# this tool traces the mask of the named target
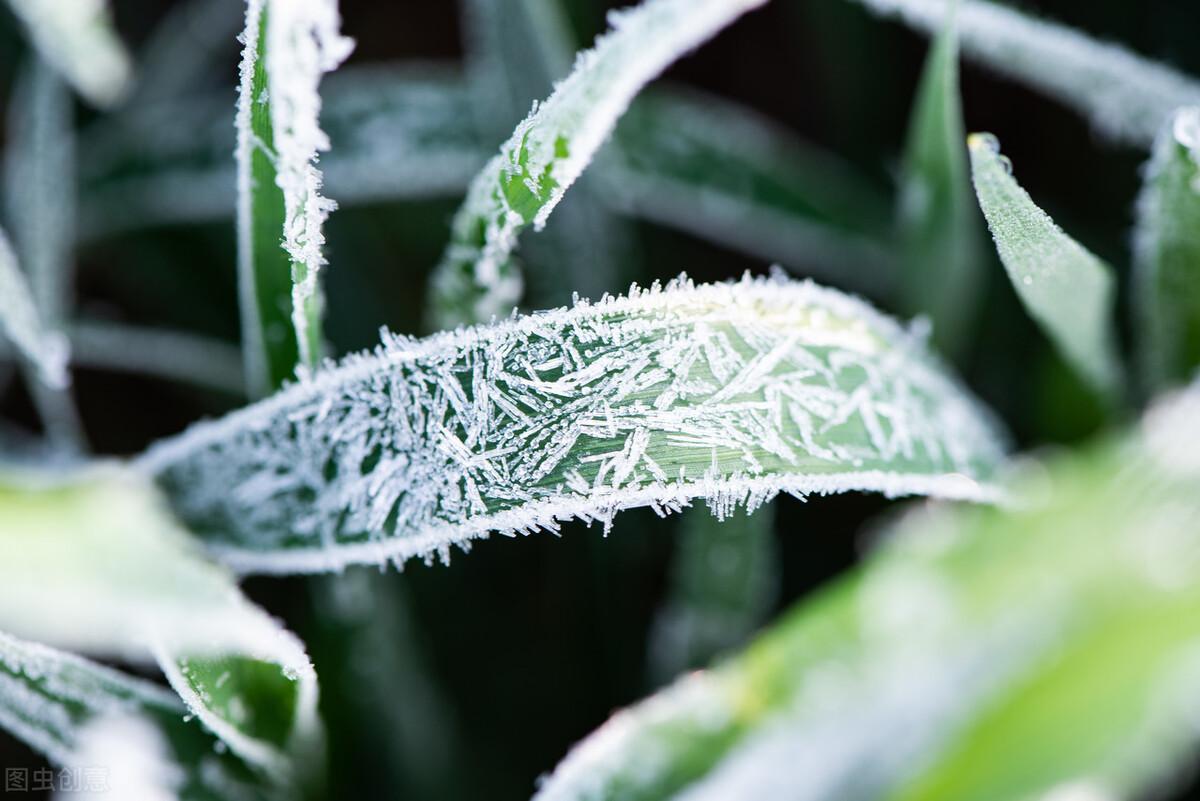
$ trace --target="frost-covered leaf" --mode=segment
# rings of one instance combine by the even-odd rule
[[[750,109],[709,94],[678,89],[647,93],[635,102],[618,126],[615,141],[602,155],[608,159],[595,174],[606,184],[605,198],[615,206],[642,217],[838,283],[875,292],[890,286],[896,272],[887,248],[888,212],[886,196],[832,154],[820,151]]]
[[[1070,364],[1100,393],[1113,401],[1121,396],[1121,369],[1115,347],[1114,288],[1112,269],[1065,233],[1037,206],[1011,175],[1011,164],[1000,154],[998,141],[989,134],[972,134],[968,139],[974,188],[1000,256],[1015,289],[1031,316],[1037,321]]]
[[[903,304],[909,313],[926,313],[932,322],[934,339],[943,353],[961,353],[978,305],[982,262],[978,212],[971,193],[959,88],[956,22],[951,14],[931,48],[918,89],[911,118],[899,202],[898,219],[904,259],[900,285]]]
[[[0,323],[6,336],[37,369],[42,380],[50,387],[61,388],[70,383],[66,368],[70,349],[65,337],[46,328],[35,305],[29,285],[17,262],[17,257],[4,231],[0,229]]]
[[[698,286],[682,280],[669,286],[421,340],[388,337],[376,352],[351,357],[307,383],[156,445],[136,463],[166,486],[176,508],[216,554],[240,571],[327,571],[345,564],[427,556],[494,531],[512,534],[547,528],[571,517],[609,521],[619,509],[647,505],[670,511],[699,496],[721,517],[743,504],[755,507],[782,491],[798,494],[859,490],[981,499],[993,497],[990,475],[1003,455],[989,418],[944,372],[916,338],[853,298],[806,283],[745,278],[741,282]]]
[[[333,146],[320,160],[326,192],[344,205],[402,199],[423,199],[460,194],[491,154],[479,141],[472,120],[472,101],[457,67],[439,62],[351,66],[322,80],[322,124]],[[98,121],[84,135],[81,147],[82,218],[80,235],[86,240],[156,225],[232,219],[235,213],[235,165],[230,152],[226,92],[195,94]]]
[[[1200,364],[1200,107],[1194,106],[1179,110],[1161,132],[1145,174],[1145,184],[1138,202],[1135,235],[1135,269],[1142,371],[1146,390],[1153,391],[1188,380]]]
[[[174,523],[152,487],[141,477],[111,466],[65,477],[7,471],[0,474],[0,543],[5,556],[0,568],[0,629],[56,646],[136,660],[156,659],[194,714],[236,754],[280,782],[292,775],[292,758],[308,759],[319,738],[315,675],[299,641],[241,594],[226,570],[201,558],[193,541]]]
[[[542,786],[536,801],[769,798],[819,800],[1051,798],[1050,790],[1075,786],[1094,788],[1087,798],[1141,798],[1173,769],[1184,768],[1197,740],[1194,718],[1200,675],[1196,646],[1200,633],[1200,501],[1194,489],[1200,477],[1200,390],[1154,413],[1141,432],[1026,472],[1014,485],[1012,507],[925,507],[906,517],[865,564],[803,602],[743,653],[618,714],[572,751]]]
[[[768,505],[751,515],[738,513],[720,521],[697,507],[685,511],[681,517],[678,543],[672,562],[670,592],[651,629],[649,656],[652,678],[665,681],[689,669],[701,668],[718,655],[742,644],[764,621],[777,594],[779,581],[778,556],[774,539],[774,505]]]
[[[73,655],[0,633],[0,726],[61,767],[78,770],[83,790],[125,799],[183,799],[187,801],[228,801],[232,799],[265,799],[275,797],[238,759],[220,748],[220,743],[187,717],[187,710],[175,695],[159,685],[125,675]]]
[[[451,241],[432,277],[431,308],[433,327],[444,328],[508,313],[519,299],[522,283],[519,270],[511,258],[520,231],[529,224],[541,228],[570,185],[578,178],[639,90],[675,60],[765,0],[646,0],[641,6],[610,14],[611,31],[597,39],[594,48],[579,55],[574,70],[542,104],[536,106],[471,184],[467,197],[452,223]]]
[[[305,370],[318,366],[322,348],[319,272],[324,263],[322,224],[336,204],[322,195],[322,178],[316,158],[331,146],[318,121],[321,103],[318,87],[323,75],[335,69],[349,54],[354,43],[341,35],[337,0],[247,0],[237,113],[238,264],[248,386],[261,395],[293,376],[298,365]]]
[[[55,67],[89,103],[103,107],[113,106],[125,94],[132,75],[130,60],[113,27],[107,0],[8,0],[8,4],[24,25],[34,45],[45,60]]]
[[[1074,29],[1029,16],[1013,8],[983,0],[958,0],[957,22],[962,50],[966,55],[1007,76],[1031,86],[1089,117],[1096,130],[1114,139],[1149,146],[1168,117],[1180,106],[1200,103],[1200,81],[1138,55],[1119,45],[1100,41]],[[858,0],[876,12],[896,17],[921,30],[932,33],[942,30],[949,0]]]

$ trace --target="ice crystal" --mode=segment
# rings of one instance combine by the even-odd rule
[[[619,509],[648,505],[665,514],[701,497],[720,518],[742,504],[752,509],[783,491],[798,495],[855,490],[984,499],[994,494],[987,482],[1002,453],[989,419],[943,372],[915,337],[852,298],[808,284],[746,277],[741,282],[696,286],[684,279],[631,294],[415,341],[389,335],[374,354],[353,356],[310,381],[217,421],[204,423],[151,449],[137,464],[158,476],[185,518],[236,570],[277,572],[330,570],[348,563],[447,554],[449,546],[495,531],[511,535],[556,527],[572,516],[608,524]]]

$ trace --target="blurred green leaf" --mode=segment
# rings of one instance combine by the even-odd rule
[[[1029,465],[1014,483],[1011,508],[925,508],[907,515],[868,562],[793,610],[742,654],[618,714],[571,752],[539,790],[537,801],[754,798],[857,799],[982,799],[1043,797],[1064,785],[1093,788],[1096,797],[1129,797],[1146,792],[1184,766],[1197,738],[1192,716],[1200,686],[1200,503],[1194,490],[1200,475],[1200,389],[1153,411],[1140,430],[1043,465]]]
[[[901,293],[906,312],[927,314],[932,322],[934,342],[946,354],[961,354],[968,341],[977,312],[983,264],[978,215],[971,193],[959,89],[957,35],[952,5],[942,31],[929,52],[911,117],[899,203],[899,229],[903,250]]]
[[[232,799],[277,799],[283,797],[253,773],[189,716],[179,699],[160,686],[122,674],[76,656],[0,633],[0,725],[46,756],[53,764],[79,771],[83,790],[110,793],[119,798],[178,798],[184,801],[228,801]]]
[[[244,597],[226,571],[200,557],[192,541],[174,523],[152,487],[142,478],[111,466],[65,475],[9,471],[0,475],[0,509],[4,522],[0,537],[5,558],[0,566],[0,629],[57,646],[140,661],[155,658],[195,715],[239,756],[282,783],[320,768],[312,753],[320,744],[315,675],[299,641]]]
[[[1000,154],[998,141],[989,134],[973,134],[968,138],[973,180],[978,201],[993,235],[998,252],[1016,292],[1027,309],[1072,366],[1108,401],[1118,403],[1124,390],[1121,367],[1115,344],[1114,283],[1111,268],[1062,231],[1031,199],[1012,177],[1010,162]]]
[[[1135,273],[1140,355],[1145,389],[1152,393],[1169,386],[1186,382],[1200,365],[1200,106],[1179,110],[1161,132],[1145,174],[1144,188],[1138,202],[1135,235]]]

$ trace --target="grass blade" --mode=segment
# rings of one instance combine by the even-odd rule
[[[942,32],[931,47],[915,100],[909,130],[898,215],[903,254],[901,297],[907,313],[927,313],[933,325],[933,339],[944,353],[960,355],[969,335],[968,326],[976,314],[983,263],[977,210],[971,193],[959,88],[957,31],[952,5]]]
[[[671,511],[693,497],[705,498],[720,517],[742,504],[754,508],[781,491],[797,494],[860,490],[982,499],[994,496],[987,481],[1003,455],[990,421],[911,335],[850,297],[808,284],[747,278],[738,283],[695,286],[683,281],[610,299],[418,341],[390,337],[375,354],[353,356],[320,377],[218,421],[203,423],[150,449],[136,464],[168,487],[177,508],[217,554],[240,571],[328,571],[348,563],[428,557],[491,532],[529,532],[571,517],[608,521],[620,509],[648,505]]]
[[[1121,370],[1114,342],[1114,291],[1112,269],[1063,232],[1031,199],[1011,175],[1011,164],[1000,154],[998,142],[989,134],[972,134],[968,140],[975,191],[1000,256],[1015,289],[1031,316],[1036,320],[1073,368],[1102,396],[1116,403],[1123,392]]]
[[[605,199],[619,209],[807,273],[877,294],[889,286],[896,272],[886,246],[889,230],[886,196],[833,155],[816,149],[748,108],[706,93],[677,89],[650,93],[638,98],[617,128],[616,151],[597,175],[605,184]]]
[[[1174,768],[1184,767],[1197,733],[1182,711],[1198,689],[1194,645],[1200,630],[1200,562],[1177,558],[1200,544],[1200,509],[1194,489],[1200,474],[1200,392],[1155,413],[1141,432],[1028,472],[1014,488],[1014,508],[926,508],[909,515],[865,564],[796,608],[742,654],[704,673],[690,675],[666,691],[616,716],[571,752],[541,788],[536,801],[765,798],[826,799],[1040,798],[1080,777],[1102,797],[1141,797]]]
[[[541,228],[570,185],[578,178],[639,90],[673,61],[764,0],[648,0],[639,7],[611,15],[612,32],[598,39],[593,49],[580,55],[573,72],[518,126],[501,150],[474,180],[452,226],[451,242],[432,279],[431,316],[435,328],[446,328],[509,313],[519,297],[522,285],[519,271],[510,258],[521,230],[530,224]]]
[[[779,580],[774,535],[774,505],[768,505],[753,514],[736,514],[721,521],[697,508],[686,510],[681,517],[678,546],[672,560],[670,592],[652,627],[649,654],[651,678],[657,683],[708,664],[715,656],[742,645],[764,621],[777,594]]]
[[[36,368],[41,379],[48,387],[62,388],[70,384],[67,369],[69,347],[64,336],[48,329],[44,324],[36,307],[28,282],[18,266],[16,255],[5,233],[0,229],[0,322],[7,337]]]
[[[310,751],[319,740],[315,675],[299,641],[241,595],[227,571],[200,558],[188,536],[175,525],[148,484],[136,476],[108,467],[65,478],[9,472],[0,477],[0,536],[5,554],[0,585],[0,629],[56,646],[142,661],[156,659],[193,713],[238,756],[282,784],[294,776],[292,760],[302,757],[301,769],[312,768]]]
[[[962,50],[967,56],[1004,75],[1035,88],[1088,117],[1096,130],[1116,140],[1150,146],[1162,125],[1178,106],[1200,104],[1200,82],[1112,43],[1100,41],[1068,27],[1028,16],[1017,10],[984,0],[958,0],[957,22]],[[893,16],[918,29],[933,34],[941,29],[949,4],[946,0],[859,0],[876,13]]]
[[[120,101],[127,91],[132,75],[130,59],[112,26],[110,10],[105,0],[86,2],[46,2],[42,0],[8,0],[10,7],[22,22],[38,52],[89,102],[100,107],[110,107]]]
[[[329,141],[319,125],[319,80],[348,56],[353,43],[340,35],[336,0],[248,0],[237,117],[238,261],[248,386],[261,395],[294,376],[297,366],[310,371],[319,365],[322,347],[319,271],[324,263],[322,224],[336,204],[321,195],[322,177],[315,164],[319,153],[329,149]]]
[[[1135,235],[1135,295],[1138,308],[1140,358],[1145,389],[1152,392],[1187,381],[1200,365],[1200,106],[1178,110],[1161,132],[1145,174],[1144,186],[1138,202]]]
[[[218,801],[222,799],[265,799],[277,796],[235,757],[214,747],[218,743],[197,724],[186,719],[184,706],[176,696],[158,685],[128,676],[70,654],[0,633],[0,725],[48,758],[55,765],[81,771],[86,789],[108,791],[121,798],[179,798],[185,801]]]

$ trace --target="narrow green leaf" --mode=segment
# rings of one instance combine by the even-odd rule
[[[754,630],[764,622],[778,591],[777,551],[774,539],[774,505],[768,505],[752,515],[736,514],[721,521],[697,508],[686,510],[681,517],[678,546],[672,562],[670,592],[651,629],[650,651],[651,675],[657,681],[667,680],[687,670],[705,666],[717,655],[744,644]]]
[[[522,286],[521,273],[511,258],[520,231],[531,223],[541,228],[570,185],[579,177],[638,91],[677,58],[765,0],[647,0],[642,5],[610,16],[612,31],[598,39],[593,49],[581,54],[571,75],[558,84],[551,96],[531,112],[473,182],[452,226],[451,241],[433,275],[431,287],[431,313],[434,328],[445,328],[509,313],[519,298]]]
[[[1146,171],[1144,187],[1138,202],[1135,235],[1135,297],[1138,305],[1140,359],[1145,387],[1150,393],[1188,380],[1200,364],[1200,106],[1178,110],[1160,134]]]
[[[799,494],[860,490],[982,499],[995,497],[988,479],[1003,455],[991,422],[914,337],[852,298],[805,283],[747,278],[737,283],[695,286],[684,280],[632,294],[416,341],[388,336],[376,353],[353,356],[312,381],[154,446],[136,464],[166,486],[178,510],[218,556],[243,572],[327,571],[348,563],[427,557],[495,531],[511,534],[551,528],[571,517],[608,522],[620,509],[649,505],[667,512],[699,496],[722,518],[742,503],[754,508],[781,491]]]
[[[329,149],[329,141],[319,125],[319,80],[348,56],[353,43],[340,35],[336,0],[248,0],[237,114],[238,262],[248,387],[262,395],[294,376],[297,366],[310,371],[319,365],[323,346],[321,330],[322,298],[317,277],[324,263],[322,223],[336,204],[321,195],[322,177],[315,164],[319,153]]]
[[[1179,106],[1200,104],[1200,81],[1133,53],[1123,46],[1098,40],[1072,28],[1036,18],[1009,7],[984,0],[954,0],[959,3],[957,23],[963,53],[1000,73],[1037,89],[1088,117],[1096,130],[1116,140],[1150,147],[1162,125]],[[941,31],[949,5],[948,0],[858,0],[876,13],[896,17],[915,28],[932,34]]]
[[[267,799],[280,797],[185,714],[187,710],[177,697],[158,685],[125,675],[67,653],[0,633],[0,725],[48,758],[53,764],[78,771],[83,791],[112,794],[114,798],[178,798],[187,801],[227,801],[231,799]]]
[[[315,675],[299,641],[241,595],[228,572],[200,557],[193,542],[171,519],[152,487],[139,477],[110,466],[66,477],[10,472],[0,475],[0,537],[5,558],[0,568],[0,629],[58,646],[141,661],[156,659],[193,713],[236,754],[280,783],[314,768],[311,750],[319,745]]]
[[[971,193],[959,88],[957,31],[952,6],[942,32],[931,47],[918,90],[910,123],[898,210],[899,230],[903,248],[902,301],[908,314],[926,313],[933,324],[933,339],[944,353],[961,354],[976,315],[983,264],[978,215]]]
[[[1027,309],[1072,366],[1096,391],[1111,401],[1119,400],[1123,392],[1121,369],[1114,341],[1114,286],[1111,268],[1062,231],[1031,199],[1011,175],[1011,164],[1000,154],[998,141],[990,134],[972,134],[968,140],[975,191],[1000,256],[1015,289]]]
[[[100,107],[110,107],[120,101],[126,93],[132,74],[130,60],[113,27],[108,3],[103,0],[82,4],[39,0],[8,0],[10,7],[23,24],[39,53],[88,101]]]
[[[1182,555],[1200,553],[1200,502],[1194,490],[1200,475],[1200,389],[1153,413],[1141,431],[1026,471],[1013,488],[1013,507],[925,507],[907,515],[866,563],[793,610],[744,653],[705,672],[690,675],[642,704],[619,713],[572,751],[542,786],[536,801],[768,798],[825,800],[1046,798],[1059,787],[1088,787],[1100,798],[1142,797],[1173,769],[1183,768],[1197,737],[1189,711],[1200,687],[1195,648],[1200,632],[1200,560]]]
[[[883,193],[832,154],[821,151],[748,108],[709,94],[675,87],[670,91],[648,92],[634,103],[617,128],[615,146],[602,153],[609,159],[597,176],[604,182],[606,199],[619,209],[837,283],[877,294],[891,285],[896,270],[886,246],[889,234],[887,200]]]
[[[50,387],[64,387],[70,383],[67,367],[69,348],[66,338],[46,327],[35,305],[29,285],[17,262],[17,257],[4,231],[0,228],[0,323],[6,336],[35,367],[41,380]]]

